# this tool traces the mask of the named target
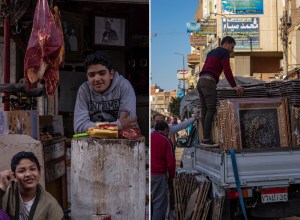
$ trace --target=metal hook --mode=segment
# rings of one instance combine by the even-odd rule
[[[53,8],[53,0],[50,0],[49,5],[52,10]]]
[[[12,30],[13,35],[20,34],[21,33],[21,29],[18,25],[18,21],[16,18],[15,25],[15,30],[16,31]]]

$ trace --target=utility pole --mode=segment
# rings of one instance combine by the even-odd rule
[[[281,28],[282,35],[281,33],[281,35],[283,47],[283,59],[284,63],[283,68],[283,73],[286,77],[288,73],[288,18],[289,4],[289,0],[285,0],[285,5],[283,13],[283,17],[281,21],[282,21]]]

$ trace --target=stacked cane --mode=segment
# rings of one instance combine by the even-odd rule
[[[299,147],[300,145],[300,132],[299,134],[300,126],[300,80],[293,80],[289,81],[283,82],[281,89],[282,96],[286,96],[288,101],[288,105],[290,113],[291,132],[292,136],[291,138],[292,146],[295,147]]]
[[[219,194],[217,193],[214,198],[213,205],[212,219],[215,220],[221,220],[222,218],[222,213],[224,201],[224,196],[221,194]]]
[[[174,189],[176,220],[183,220],[192,219],[190,220],[206,219],[209,209],[211,201],[207,197],[211,182],[204,176],[200,174],[196,171],[189,171],[182,169],[177,169],[177,175],[174,181]]]

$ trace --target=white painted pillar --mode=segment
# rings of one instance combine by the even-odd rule
[[[137,140],[117,139],[92,139],[87,137],[85,138],[72,139],[71,154],[71,215],[72,219],[95,219],[96,216],[106,215],[110,215],[113,220],[140,220],[145,218],[145,138],[143,137]]]

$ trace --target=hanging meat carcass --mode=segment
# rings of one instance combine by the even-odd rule
[[[33,25],[31,34],[25,56],[24,65],[24,71],[26,82],[26,87],[28,91],[35,87],[39,81],[43,79],[45,81],[46,91],[47,95],[53,95],[57,86],[59,78],[59,64],[63,65],[64,49],[64,42],[63,35],[59,18],[53,16],[49,7],[47,0],[38,0],[37,5],[35,11]],[[59,10],[55,10],[57,14]]]

